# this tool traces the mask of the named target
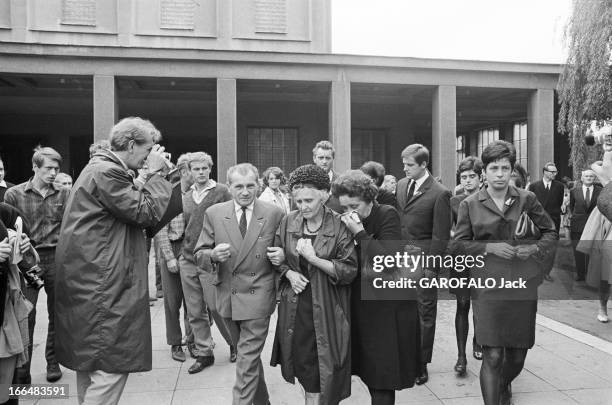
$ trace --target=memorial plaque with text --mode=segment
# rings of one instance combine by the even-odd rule
[[[63,0],[62,5],[62,24],[71,25],[75,25],[96,26],[96,0]]]
[[[161,0],[161,8],[160,12],[161,16],[161,20],[160,25],[162,29],[174,29],[193,30],[195,27],[195,12],[196,2],[193,0]]]
[[[257,33],[272,33],[287,34],[287,7],[286,0],[255,0],[255,29]]]

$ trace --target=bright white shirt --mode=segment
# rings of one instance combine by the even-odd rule
[[[585,200],[586,202],[586,193],[587,189],[590,190],[590,198],[592,201],[593,195],[593,186],[588,186],[582,185],[583,197]]]
[[[545,188],[550,189],[552,184],[552,181],[547,181],[544,179],[543,178],[543,183]]]
[[[0,187],[2,187],[7,188],[7,185],[5,181],[3,180],[1,181],[0,182]]]
[[[207,185],[202,190],[198,191],[195,184],[194,184],[189,188],[194,191],[192,193],[192,197],[195,203],[199,205],[203,200],[212,188],[213,190],[217,184],[214,180],[210,179]]]
[[[254,201],[251,204],[246,207],[246,215],[247,229],[248,229],[252,216],[253,213]],[[242,216],[242,206],[239,204],[234,200],[234,203],[236,218],[239,224]]]
[[[416,180],[412,180],[409,184],[408,186],[408,190],[409,190],[412,184],[412,181],[416,182],[415,189],[415,193],[419,190],[422,185],[429,176],[429,172],[427,171],[425,171],[424,175],[420,178]]]

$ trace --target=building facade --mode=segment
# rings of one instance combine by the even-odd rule
[[[175,156],[186,151],[203,150],[213,155],[220,181],[230,165],[249,160],[261,169],[275,164],[288,171],[311,160],[311,149],[318,140],[329,139],[336,147],[336,171],[358,167],[366,160],[379,160],[394,175],[403,177],[400,152],[409,143],[422,142],[432,150],[431,171],[450,187],[454,186],[457,161],[464,156],[478,153],[494,138],[514,142],[533,179],[541,177],[541,167],[548,160],[558,161],[561,174],[572,172],[566,166],[569,149],[564,139],[555,132],[555,89],[561,69],[559,65],[400,58],[331,54],[331,6],[326,0],[0,0],[0,153],[7,167],[9,180],[22,181],[31,174],[30,151],[38,143],[54,147],[65,157],[64,170],[76,176],[88,160],[88,147],[93,141],[106,138],[114,122],[129,115],[148,118],[161,130],[167,149]]]

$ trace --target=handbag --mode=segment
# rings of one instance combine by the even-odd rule
[[[513,236],[514,240],[539,240],[541,236],[541,233],[539,229],[531,219],[528,214],[527,211],[523,211],[519,216]]]

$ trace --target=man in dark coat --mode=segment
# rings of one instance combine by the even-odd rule
[[[443,255],[450,238],[451,224],[450,191],[434,179],[427,169],[429,158],[429,150],[421,144],[413,144],[404,149],[401,155],[406,176],[398,182],[396,195],[402,230],[402,237],[412,245],[417,247],[426,255]],[[417,288],[417,297],[421,331],[421,358],[423,363],[420,376],[416,380],[417,385],[423,384],[428,381],[427,363],[431,362],[434,342],[437,311],[437,291],[436,287],[426,288]],[[430,278],[436,278],[440,268],[423,268],[423,277]]]
[[[334,182],[337,179],[338,175],[333,169],[333,165],[335,157],[335,150],[332,143],[326,140],[317,142],[317,143],[313,149],[313,160],[314,164],[322,168],[328,175],[330,180],[330,184]],[[337,198],[331,195],[325,205],[331,209],[338,213],[343,213],[342,209]]]
[[[110,134],[111,149],[98,151],[92,158],[75,183],[67,202],[57,247],[56,312],[56,346],[57,358],[61,364],[76,371],[79,403],[108,405],[118,403],[129,372],[148,371],[152,368],[151,322],[149,306],[145,228],[158,228],[148,233],[153,234],[166,222],[181,211],[180,187],[175,187],[165,178],[170,164],[162,155],[163,148],[155,144],[160,134],[150,122],[139,118],[130,117],[122,120],[113,127]],[[130,173],[142,168],[146,159],[149,173],[142,173],[135,181]]]
[[[543,175],[542,180],[530,184],[528,190],[534,193],[545,210],[551,217],[555,225],[558,234],[559,231],[561,214],[561,207],[563,203],[564,193],[564,185],[559,181],[555,180],[557,173],[557,168],[553,162],[547,162],[543,168]],[[547,281],[554,281],[550,275],[554,262],[556,249],[553,250],[543,265],[544,279]]]
[[[586,170],[582,172],[581,180],[581,184],[579,184],[570,191],[570,200],[569,207],[571,214],[570,234],[574,250],[574,254],[576,267],[576,281],[585,281],[586,273],[588,266],[588,256],[583,253],[576,250],[576,246],[580,240],[583,231],[589,216],[595,207],[601,188],[594,184],[595,174],[592,170]]]

